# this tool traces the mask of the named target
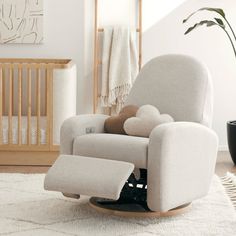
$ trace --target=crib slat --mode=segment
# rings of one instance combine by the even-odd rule
[[[8,108],[8,144],[12,144],[12,111],[13,107],[12,106],[13,102],[12,104],[13,96],[13,65],[10,65],[9,68],[9,99],[8,103],[9,101]]]
[[[3,134],[2,131],[3,133],[2,125],[3,119],[2,121],[3,109],[3,98],[2,100],[3,96],[3,76],[2,72],[3,74],[2,63],[0,66],[0,100],[1,98],[0,103],[0,144],[4,143],[3,142],[2,138]]]
[[[21,138],[22,138],[21,118],[22,108],[22,65],[20,64],[18,64],[18,143],[20,146],[22,142]]]
[[[50,116],[49,120],[50,130],[50,139],[49,137],[50,143],[50,151],[53,147],[53,70],[54,64],[52,64],[50,70],[50,89],[49,87],[50,95]]]
[[[47,93],[47,88],[48,90],[47,86],[48,88],[47,77],[47,71],[46,67],[47,67],[44,63],[44,70],[45,68],[44,73],[44,113],[46,117],[47,115],[47,102],[48,104],[47,98],[48,100]]]
[[[6,98],[5,94],[6,84],[5,79],[6,81],[5,74],[5,64],[2,64],[2,89],[3,87],[2,94],[2,106],[3,106],[2,108],[3,114],[6,114],[6,110],[5,109],[6,107],[5,104],[6,106],[5,102],[6,102],[5,98]]]
[[[27,91],[28,89],[27,98],[28,102],[27,109],[27,144],[30,145],[31,143],[31,105],[32,101],[31,94],[31,69],[30,65],[28,65],[27,72]]]
[[[47,100],[47,111],[46,113],[47,117],[47,121],[46,138],[47,142],[46,140],[47,145],[51,146],[52,142],[52,118],[53,120],[52,113],[52,79],[52,69],[49,67],[47,67],[46,72],[47,92],[46,90],[47,96],[46,94]]]
[[[11,84],[12,88],[12,116],[14,112],[14,98],[15,94],[14,87],[14,64],[11,64],[10,69],[11,67],[12,79],[12,86]]]
[[[49,90],[50,86],[50,72],[48,67],[46,70],[46,113],[47,119],[46,136],[46,144],[49,145],[49,143],[50,137],[49,139],[50,132],[50,128],[49,124],[50,120],[50,92]]]
[[[37,68],[36,70],[37,76],[36,74],[37,80],[37,85],[36,89],[37,99],[37,107],[36,105],[37,109],[37,144],[40,145],[41,141],[40,123],[40,117],[41,113],[40,115],[41,103],[40,104],[41,96],[41,73],[40,68]]]

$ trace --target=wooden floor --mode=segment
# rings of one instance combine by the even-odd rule
[[[218,155],[216,167],[216,174],[220,176],[224,176],[227,171],[231,172],[236,174],[236,167],[232,161],[231,157],[230,156],[229,152],[225,151],[223,152],[219,152]]]
[[[228,152],[219,152],[218,155],[216,167],[216,174],[220,176],[224,176],[227,171],[232,172],[236,174],[236,167],[233,163]],[[0,173],[46,173],[49,168],[49,166],[0,166]]]

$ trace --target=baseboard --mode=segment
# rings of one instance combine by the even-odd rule
[[[28,166],[26,165],[35,166],[50,166],[54,163],[57,158],[59,154],[59,151],[11,151],[0,151],[0,165],[21,165]]]

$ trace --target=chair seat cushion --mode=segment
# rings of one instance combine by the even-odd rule
[[[88,134],[76,137],[73,144],[73,154],[76,155],[91,157],[109,159],[114,160],[118,160],[133,163],[136,168],[147,168],[147,158],[149,138],[138,137],[104,133],[106,134]]]

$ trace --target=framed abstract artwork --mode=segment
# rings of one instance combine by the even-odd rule
[[[0,0],[0,44],[11,44],[15,43],[24,44],[39,44],[43,43],[43,18],[44,14],[43,7],[43,0]]]

